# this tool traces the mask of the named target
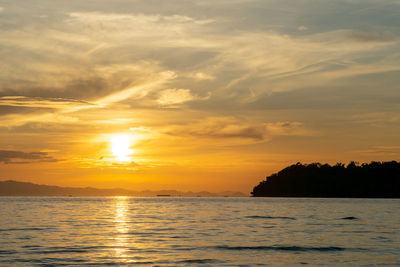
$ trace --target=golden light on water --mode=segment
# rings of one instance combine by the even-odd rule
[[[134,152],[130,147],[132,143],[132,136],[127,134],[118,134],[112,136],[110,141],[112,154],[115,160],[119,162],[129,162],[131,161],[131,157],[130,157],[133,153]]]
[[[115,198],[116,202],[115,213],[115,217],[114,221],[117,234],[116,234],[114,242],[116,256],[122,260],[126,260],[127,256],[126,254],[127,250],[126,246],[128,245],[128,236],[127,234],[129,230],[127,220],[128,220],[127,216],[128,208],[128,197],[120,196]]]

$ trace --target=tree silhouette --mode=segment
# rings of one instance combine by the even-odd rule
[[[270,175],[266,179],[255,186],[251,194],[256,197],[350,197],[387,198],[400,198],[400,163],[395,161],[387,162],[375,162],[359,164],[353,161],[346,166],[341,163],[331,166],[327,164],[313,163],[304,165],[299,162],[283,169],[277,173]]]

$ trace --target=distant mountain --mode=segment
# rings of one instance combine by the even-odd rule
[[[266,179],[255,186],[251,194],[256,197],[320,197],[373,198],[400,198],[400,163],[395,161],[389,162],[375,162],[359,164],[352,162],[346,166],[340,163],[333,166],[326,164],[314,163],[305,165],[298,163],[285,168],[277,173],[267,177]]]
[[[217,196],[245,197],[246,195],[240,192],[233,192],[229,191],[218,193],[212,193],[204,191],[200,192],[182,192],[174,190],[166,190],[154,191],[150,190],[142,191],[135,191],[117,188],[111,189],[100,189],[89,187],[84,188],[51,186],[47,185],[41,185],[32,183],[9,180],[7,181],[0,181],[0,196],[177,196],[194,197],[199,196],[203,197],[208,196],[210,197]]]

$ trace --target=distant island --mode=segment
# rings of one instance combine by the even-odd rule
[[[5,181],[0,181],[0,196],[171,196],[194,197],[200,196],[209,197],[221,197],[225,196],[234,197],[246,197],[246,195],[241,192],[223,191],[225,192],[214,193],[205,191],[195,192],[187,191],[189,192],[184,192],[173,190],[163,190],[155,191],[151,190],[139,191],[135,191],[117,188],[111,189],[100,189],[89,187],[82,188],[76,187],[65,187],[42,185],[31,183],[9,180]]]
[[[359,164],[352,162],[346,166],[341,163],[334,165],[316,163],[308,164],[304,164],[298,163],[285,168],[277,173],[273,174],[255,186],[251,194],[255,197],[302,197],[359,198],[400,198],[400,163],[395,161],[388,162],[375,162]]]

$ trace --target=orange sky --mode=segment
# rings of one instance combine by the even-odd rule
[[[281,1],[171,1],[166,5],[143,1],[134,4],[130,1],[67,2],[64,6],[46,0],[22,5],[7,0],[0,4],[0,165],[0,180],[10,179],[62,186],[92,186],[100,188],[122,187],[135,190],[154,189],[201,190],[216,191],[233,190],[247,193],[266,176],[290,164],[318,162],[327,163],[380,160],[400,160],[400,105],[399,22],[389,18],[396,17],[400,6],[396,1],[347,1],[292,3]]]

